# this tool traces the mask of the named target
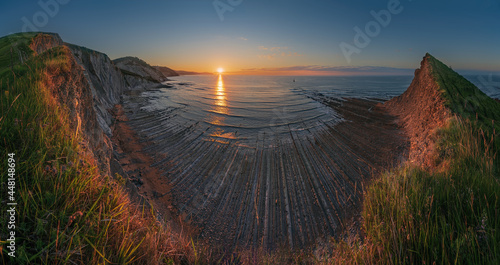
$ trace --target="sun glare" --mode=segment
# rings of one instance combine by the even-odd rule
[[[222,68],[218,68],[217,71],[220,75],[221,74],[224,72],[224,69]]]

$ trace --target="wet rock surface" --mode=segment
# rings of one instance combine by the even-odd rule
[[[290,129],[288,135],[273,139],[270,145],[266,135],[262,135],[253,146],[239,144],[237,140],[220,142],[202,136],[211,128],[199,129],[200,124],[186,126],[168,123],[177,113],[175,108],[152,111],[144,110],[149,101],[146,94],[134,93],[124,97],[123,109],[128,119],[125,123],[136,131],[141,142],[147,143],[144,149],[154,160],[151,165],[164,173],[159,177],[168,181],[169,190],[156,189],[155,194],[168,194],[182,219],[199,228],[199,238],[229,249],[236,247],[262,247],[270,249],[280,246],[287,246],[295,248],[306,247],[314,243],[319,239],[338,235],[345,227],[345,221],[359,214],[363,186],[380,170],[399,164],[406,157],[407,142],[394,117],[388,114],[378,100],[348,99],[344,101],[317,95],[316,100],[330,107],[343,116],[344,120],[338,124],[324,123],[302,134]]]

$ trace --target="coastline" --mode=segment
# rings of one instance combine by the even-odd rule
[[[154,116],[135,115],[138,104],[128,106],[121,101],[128,92],[135,95],[159,82],[132,74],[126,79],[106,55],[80,47],[64,44],[56,34],[32,34],[9,35],[24,53],[20,60],[1,53],[2,83],[0,130],[4,157],[16,153],[16,172],[20,173],[15,197],[19,204],[17,236],[23,239],[16,262],[48,264],[69,262],[86,264],[107,263],[260,263],[392,263],[499,263],[499,252],[484,250],[499,249],[500,217],[498,213],[500,129],[500,105],[428,53],[415,77],[416,82],[401,96],[384,104],[378,100],[316,98],[346,116],[346,121],[312,133],[313,138],[300,139],[290,132],[293,143],[279,145],[279,152],[264,148],[248,151],[219,143],[182,141],[183,133],[150,141],[158,131],[146,132],[137,129],[145,120],[162,128]],[[154,210],[164,210],[163,219],[198,216],[193,225],[201,225],[206,240],[232,249],[240,240],[263,248],[232,251],[216,249],[192,239],[190,229],[180,225],[181,233],[175,232],[175,221],[167,225]],[[408,140],[411,144],[409,155],[420,150],[411,147],[423,143],[411,133],[424,134],[425,159],[403,164]],[[177,160],[188,164],[177,164],[175,168],[160,162],[183,153]],[[439,111],[430,107],[444,108],[454,114],[444,122]],[[0,48],[11,47],[12,39],[0,38]],[[181,213],[168,207],[161,209],[165,202],[183,208]],[[142,194],[134,185],[141,182],[149,189]],[[204,167],[189,167],[199,158],[204,160]],[[426,107],[437,96],[443,105]],[[342,229],[346,232],[345,238],[330,238]],[[323,237],[329,240],[313,242],[306,247],[308,240]],[[177,177],[172,186],[164,181],[171,176]],[[355,220],[351,226],[343,228],[345,219]],[[394,101],[402,110],[388,108]],[[138,178],[139,174],[152,177],[145,181]],[[185,148],[163,149],[171,144]],[[113,146],[111,137],[113,126],[116,133]],[[431,161],[430,168],[420,161]],[[15,262],[5,254],[3,260]],[[114,117],[108,112],[115,106]],[[376,178],[371,178],[373,173],[382,173]],[[261,249],[278,249],[269,253]],[[0,169],[7,172],[5,162]],[[406,131],[409,139],[400,133]]]
[[[152,160],[147,161],[162,172],[157,175],[143,176],[142,181],[174,181],[169,184],[170,192],[162,193],[163,189],[147,191],[172,197],[173,204],[187,222],[198,228],[200,239],[227,249],[251,247],[272,250],[281,245],[295,249],[311,247],[318,237],[341,237],[345,230],[359,228],[363,186],[367,186],[373,178],[381,172],[401,164],[405,159],[406,140],[393,116],[389,115],[379,100],[349,99],[339,100],[328,98],[315,99],[341,114],[346,120],[335,125],[324,125],[322,131],[311,133],[315,138],[301,139],[291,134],[292,143],[281,142],[273,148],[248,149],[228,143],[193,141],[188,131],[179,134],[177,128],[171,133],[160,125],[152,127],[147,124],[165,123],[165,115],[154,112],[138,112],[148,100],[137,95],[122,103],[129,124],[134,132],[141,131],[138,135],[143,149]],[[155,204],[161,203],[153,196],[149,196]],[[214,217],[209,213],[219,209]],[[188,153],[176,150],[195,150]],[[184,169],[191,169],[192,173],[187,174]],[[324,229],[319,235],[317,229]],[[226,175],[227,181],[220,177]],[[183,181],[182,174],[188,179]],[[280,232],[279,236],[271,231]],[[172,139],[165,136],[172,135]]]

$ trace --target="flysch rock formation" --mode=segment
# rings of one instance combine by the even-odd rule
[[[94,102],[94,106],[99,124],[106,134],[106,135],[111,136],[111,131],[110,127],[112,123],[112,118],[109,110],[120,101],[120,96],[125,90],[129,89],[121,72],[112,62],[107,55],[93,50],[71,44],[66,44],[71,50],[78,64],[83,67],[84,71],[83,72],[91,88]]]
[[[103,175],[113,176],[116,172],[128,179],[128,175],[123,169],[116,158],[118,155],[111,141],[113,123],[112,110],[121,100],[121,95],[126,91],[135,91],[139,93],[145,88],[158,84],[165,77],[159,77],[162,79],[152,81],[150,76],[143,77],[137,74],[132,85],[128,81],[121,70],[111,61],[107,55],[90,49],[63,42],[58,34],[50,33],[38,33],[31,41],[30,47],[36,56],[55,48],[61,49],[64,53],[68,67],[60,68],[47,67],[43,83],[51,92],[60,105],[70,112],[71,128],[81,135],[84,140],[83,146],[94,158],[98,167]],[[143,204],[150,204],[137,191],[137,187],[128,180],[124,186],[130,191],[131,198]],[[149,69],[153,67],[147,65],[143,66]]]
[[[30,48],[38,55],[58,47],[66,55],[68,67],[46,69],[44,82],[59,103],[70,112],[72,129],[82,135],[103,174],[108,175],[118,172],[127,179],[129,178],[116,158],[117,153],[110,139],[115,124],[124,123],[139,133],[137,141],[149,145],[139,150],[152,158],[149,164],[140,164],[146,168],[156,167],[160,172],[153,174],[162,182],[168,182],[169,190],[162,190],[153,182],[149,202],[158,203],[165,195],[173,197],[172,205],[178,209],[183,219],[200,228],[200,238],[225,247],[261,246],[271,248],[286,245],[293,247],[306,247],[322,237],[336,236],[343,227],[343,222],[359,213],[363,186],[374,174],[399,163],[402,157],[406,157],[407,139],[401,132],[396,122],[397,117],[407,133],[411,145],[409,160],[423,164],[428,162],[433,150],[432,136],[435,128],[441,127],[452,114],[446,104],[443,91],[432,72],[433,57],[427,54],[415,74],[415,78],[406,92],[382,105],[376,100],[338,100],[326,97],[314,99],[335,109],[346,121],[335,125],[323,124],[320,129],[303,138],[290,130],[290,139],[278,139],[274,149],[265,146],[263,141],[255,148],[244,148],[235,143],[230,144],[198,140],[201,135],[190,133],[192,129],[168,123],[168,118],[176,113],[143,112],[140,108],[149,102],[140,95],[143,89],[158,87],[167,79],[164,74],[137,58],[127,57],[112,61],[103,53],[63,42],[57,34],[41,33],[33,38]],[[110,112],[118,103],[123,103],[120,116],[122,120],[114,119]],[[128,181],[127,186],[139,195],[138,189]],[[130,140],[125,136],[122,141]]]
[[[146,62],[136,57],[129,57],[124,57],[113,60],[113,63],[120,69],[124,76],[128,86],[132,88],[141,88],[162,87],[161,83],[168,80],[162,72],[146,63]]]
[[[175,76],[179,76],[179,74],[174,70],[170,68],[163,66],[155,66],[153,67],[163,73],[166,77]]]
[[[429,54],[426,55],[421,62],[421,67],[415,70],[415,76],[411,84],[404,93],[386,102],[384,105],[392,114],[400,118],[400,122],[409,136],[411,145],[409,155],[409,161],[424,167],[431,167],[433,166],[431,157],[434,151],[434,143],[432,135],[436,132],[436,128],[442,127],[451,116],[451,110],[445,105],[446,100],[443,96],[443,91],[438,84],[435,79],[432,72],[431,60],[436,60]]]

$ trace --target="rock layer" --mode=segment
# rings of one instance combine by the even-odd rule
[[[82,144],[93,157],[101,171],[105,174],[110,174],[110,164],[112,149],[110,140],[105,134],[102,128],[98,122],[98,116],[94,108],[98,104],[94,101],[91,86],[85,75],[85,71],[76,61],[69,48],[60,42],[58,36],[46,34],[39,34],[34,38],[30,47],[39,54],[45,52],[61,53],[57,55],[63,60],[62,66],[59,61],[49,62],[44,72],[45,76],[42,81],[43,85],[50,93],[62,110],[69,113],[70,127],[77,135],[81,135],[84,141]]]
[[[421,62],[421,67],[415,71],[415,76],[410,86],[403,94],[388,101],[384,105],[393,115],[398,116],[410,139],[411,144],[409,156],[409,160],[414,163],[426,167],[433,167],[434,140],[433,136],[436,128],[442,127],[451,116],[451,112],[445,104],[446,100],[443,96],[443,90],[440,88],[433,75],[430,60],[435,60],[431,55],[427,54]]]
[[[158,70],[164,74],[164,76],[168,77],[173,76],[179,76],[179,74],[174,70],[170,68],[163,66],[154,66],[154,68]]]
[[[143,88],[160,87],[161,83],[168,80],[162,72],[155,68],[151,66],[142,60],[136,57],[124,57],[113,60],[113,62],[123,73],[128,84],[132,88]]]
[[[210,128],[202,128],[169,123],[169,118],[179,114],[174,107],[159,111],[144,111],[145,107],[150,104],[147,95],[134,93],[124,98],[123,106],[128,118],[127,124],[138,132],[142,142],[147,143],[146,151],[155,158],[154,165],[166,173],[159,178],[167,180],[171,187],[167,190],[158,189],[148,192],[149,199],[153,201],[166,195],[171,195],[173,204],[179,211],[183,219],[200,228],[200,238],[229,250],[235,247],[261,247],[269,249],[284,245],[295,248],[305,247],[315,243],[317,239],[338,235],[344,227],[344,220],[351,220],[360,210],[359,204],[362,194],[362,186],[375,172],[398,163],[406,142],[394,121],[394,117],[388,115],[377,105],[379,101],[363,100],[340,101],[324,97],[315,99],[338,111],[347,120],[337,125],[323,122],[321,126],[302,134],[290,129],[288,136],[269,141],[270,135],[263,135],[253,147],[241,145],[235,139],[224,142],[205,140],[204,134],[210,134]]]
[[[107,55],[99,52],[82,47],[70,44],[66,44],[71,50],[76,60],[82,68],[86,79],[91,89],[94,102],[94,107],[97,113],[97,118],[100,126],[108,136],[111,136],[111,131],[110,127],[112,123],[112,117],[109,111],[116,104],[120,103],[120,96],[124,91],[128,89],[124,78],[121,72],[112,62]]]

